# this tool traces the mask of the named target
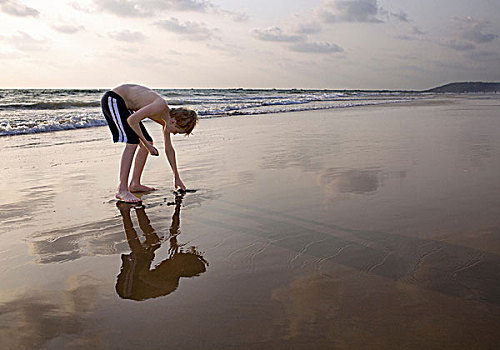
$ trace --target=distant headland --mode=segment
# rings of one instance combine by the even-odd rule
[[[422,92],[439,93],[493,93],[497,92],[500,93],[500,82],[456,82],[447,84],[427,90]]]

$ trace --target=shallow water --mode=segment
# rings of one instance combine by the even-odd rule
[[[1,174],[10,181],[0,184],[0,238],[0,345],[4,348],[100,348],[277,349],[452,349],[491,348],[500,341],[500,199],[500,173],[498,100],[469,97],[432,103],[203,120],[192,137],[175,136],[174,142],[184,183],[197,191],[177,197],[171,190],[171,174],[164,156],[148,161],[144,181],[160,189],[143,197],[144,207],[117,205],[113,199],[120,146],[111,144],[106,127],[0,139],[5,156]],[[161,140],[158,130],[152,129],[153,138]]]

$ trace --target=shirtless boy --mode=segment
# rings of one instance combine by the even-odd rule
[[[148,118],[162,126],[166,156],[174,174],[174,188],[186,189],[179,175],[176,162],[175,151],[172,145],[170,134],[184,133],[189,136],[198,121],[196,112],[186,108],[176,108],[170,109],[166,101],[157,93],[147,87],[131,84],[123,84],[105,93],[101,101],[101,106],[109,127],[113,136],[113,141],[126,143],[121,159],[118,191],[115,197],[123,202],[138,203],[142,201],[131,193],[151,191],[156,189],[141,184],[141,177],[148,155],[158,156],[159,152],[153,145],[153,141],[142,123],[143,119]],[[128,181],[133,159],[138,146],[140,147],[135,158],[135,162],[131,180],[129,185]]]

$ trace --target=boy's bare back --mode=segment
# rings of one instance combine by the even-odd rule
[[[130,84],[124,84],[116,87],[112,90],[122,97],[126,104],[128,109],[135,111],[137,111],[142,108],[153,103],[160,103],[165,104],[165,108],[169,108],[166,102],[159,94],[148,88],[140,85]]]

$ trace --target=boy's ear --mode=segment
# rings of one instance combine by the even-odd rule
[[[176,124],[176,120],[174,118],[170,118],[169,122],[171,123],[169,124],[173,124],[171,125]]]

